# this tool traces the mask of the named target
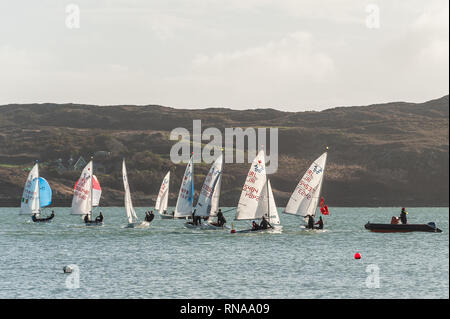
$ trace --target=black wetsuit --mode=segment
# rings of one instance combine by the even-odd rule
[[[261,229],[265,229],[269,228],[269,222],[268,224],[267,220],[263,219],[260,224],[259,228]]]
[[[314,219],[310,214],[309,216],[308,223],[308,227],[309,229],[313,229],[314,227]]]
[[[221,227],[226,223],[226,221],[225,217],[221,214],[219,216],[218,214],[217,224],[220,228]]]
[[[150,223],[154,218],[154,214],[150,213],[151,214],[146,214],[145,221],[149,222]]]
[[[196,226],[200,224],[201,226],[201,218],[200,216],[196,216],[195,214],[195,210],[192,215],[192,224]]]
[[[316,224],[319,226],[315,228],[317,229],[323,229],[323,222],[324,221],[320,220],[316,223]]]
[[[103,220],[103,215],[100,215],[96,217],[95,221],[98,222],[102,222]]]
[[[401,212],[400,217],[400,221],[401,219],[402,224],[407,224],[407,221],[406,212]]]

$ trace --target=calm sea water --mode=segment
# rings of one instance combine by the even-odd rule
[[[34,224],[28,216],[18,215],[18,208],[0,208],[0,298],[449,298],[449,208],[408,208],[410,223],[426,223],[433,220],[444,233],[422,233],[386,234],[372,233],[364,229],[365,222],[389,222],[392,215],[399,215],[399,208],[331,208],[331,216],[325,216],[325,232],[300,230],[301,220],[295,216],[281,214],[282,233],[232,234],[228,231],[194,230],[183,228],[183,220],[163,220],[156,216],[149,229],[125,229],[126,221],[124,208],[104,208],[105,223],[103,227],[85,227],[80,217],[69,215],[69,208],[55,208],[56,216],[51,224]],[[70,289],[65,285],[69,275],[63,273],[63,266],[75,263],[79,268],[79,289]],[[248,221],[234,222],[237,229],[248,229]],[[230,224],[234,217],[234,211],[224,213]],[[138,215],[143,218],[145,208],[137,208]],[[379,289],[375,287],[377,268],[379,276]],[[353,257],[358,251],[363,258],[356,261]],[[366,280],[374,284],[367,287]]]

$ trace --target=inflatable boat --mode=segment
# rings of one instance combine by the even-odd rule
[[[375,232],[381,232],[385,233],[392,232],[412,232],[416,231],[425,232],[438,232],[438,233],[442,232],[436,225],[433,221],[427,224],[386,224],[372,223],[368,222],[365,226],[366,229]]]

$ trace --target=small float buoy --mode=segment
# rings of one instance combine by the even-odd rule
[[[64,273],[72,273],[72,268],[69,266],[64,266],[63,269]]]
[[[357,252],[356,254],[355,252],[354,258],[357,259],[361,259],[361,254]]]
[[[236,233],[236,230],[234,228],[234,223],[232,223],[232,228],[230,232],[231,233]]]

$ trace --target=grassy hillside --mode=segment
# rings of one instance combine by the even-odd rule
[[[117,106],[101,106],[70,104],[36,104],[0,106],[0,205],[18,205],[27,173],[37,158],[41,163],[41,175],[47,178],[54,189],[55,205],[70,205],[73,185],[81,172],[58,169],[58,158],[66,167],[70,156],[76,161],[82,155],[87,161],[93,153],[98,166],[97,175],[103,187],[102,205],[123,205],[123,188],[121,176],[121,158],[126,157],[130,184],[135,205],[152,206],[163,177],[167,170],[172,170],[170,205],[175,205],[180,181],[186,165],[174,165],[168,158],[173,141],[168,140],[170,131],[178,126],[191,130],[193,119],[202,119],[202,128],[217,127],[223,132],[227,127],[279,127],[279,169],[271,178],[277,205],[284,206],[298,181],[312,161],[323,152],[324,146],[330,147],[323,192],[329,206],[448,206],[449,160],[449,101],[446,97],[418,104],[400,102],[377,105],[333,108],[320,112],[283,112],[271,109],[263,109],[239,111],[221,108],[198,110],[183,110],[154,105],[144,106],[121,105]],[[221,202],[225,206],[236,206],[249,164],[225,164]],[[195,166],[196,189],[200,188],[209,165],[201,164]]]

